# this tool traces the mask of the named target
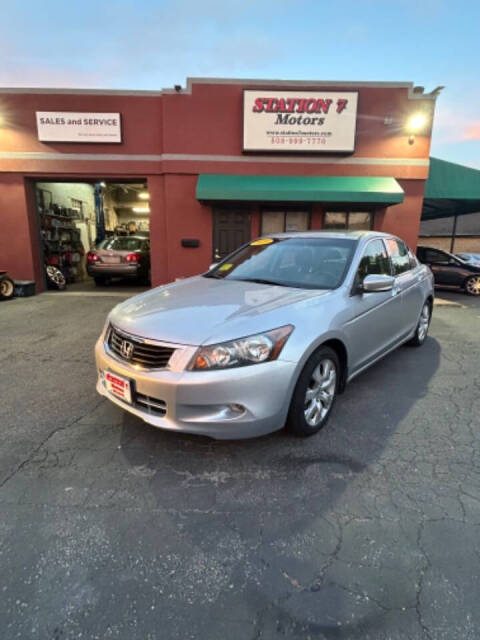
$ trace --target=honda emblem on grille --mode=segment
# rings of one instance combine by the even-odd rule
[[[125,360],[131,360],[134,350],[134,345],[130,342],[126,340],[123,340],[120,348],[121,354]]]

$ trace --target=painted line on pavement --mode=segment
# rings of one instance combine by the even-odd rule
[[[456,307],[465,308],[466,306],[460,303],[440,298],[435,298],[434,301],[434,306],[445,306]]]

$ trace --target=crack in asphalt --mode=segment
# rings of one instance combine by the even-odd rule
[[[50,432],[31,452],[15,469],[0,482],[0,490],[16,475],[25,467],[56,433],[67,430],[76,424],[93,410],[97,409],[104,400],[102,397],[92,409],[78,417],[66,425],[57,427]]]

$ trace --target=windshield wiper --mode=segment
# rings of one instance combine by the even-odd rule
[[[269,285],[270,285],[287,287],[291,285],[280,283],[282,282],[267,280],[268,279],[252,278],[228,278],[231,280],[250,282]]]

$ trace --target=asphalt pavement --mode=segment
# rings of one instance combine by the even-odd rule
[[[429,338],[421,349],[402,347],[353,381],[338,401],[326,429],[308,440],[295,439],[283,432],[250,441],[222,442],[157,430],[96,396],[93,346],[109,310],[123,298],[78,291],[78,295],[47,294],[0,303],[0,639],[38,639],[215,640],[306,639],[389,639],[472,640],[480,637],[480,300],[453,293],[440,295],[463,305],[436,307]]]

